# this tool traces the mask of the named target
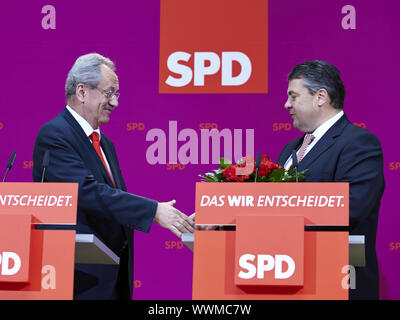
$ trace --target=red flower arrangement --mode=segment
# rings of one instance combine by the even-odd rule
[[[234,166],[229,160],[220,157],[220,168],[215,170],[211,173],[206,173],[203,175],[198,175],[205,180],[203,181],[212,182],[254,182],[256,174],[255,161],[254,157],[250,156],[246,156]],[[262,155],[259,169],[257,173],[257,182],[289,182],[296,181],[295,171],[293,167],[287,170],[273,162],[267,154]],[[298,182],[304,179],[305,171],[298,172]]]

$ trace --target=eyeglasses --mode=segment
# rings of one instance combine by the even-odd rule
[[[93,88],[96,89],[100,92],[105,95],[108,100],[110,100],[114,98],[114,97],[118,100],[119,96],[120,98],[120,94],[119,92],[107,91],[104,90],[96,87],[97,88]]]

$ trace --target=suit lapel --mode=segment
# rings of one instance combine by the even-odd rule
[[[119,189],[121,188],[120,177],[117,171],[117,167],[118,167],[117,163],[117,159],[116,159],[111,151],[111,147],[108,141],[107,140],[102,138],[100,143],[104,153],[106,157],[109,164],[110,168],[116,187]],[[112,187],[112,183],[110,179],[107,180],[110,180],[109,183]]]
[[[89,139],[80,125],[65,107],[61,114],[76,132],[80,140],[79,142],[78,142],[89,156],[91,160],[91,164],[90,169],[93,171],[97,171],[98,174],[102,176],[108,185],[113,186],[112,182],[105,167],[104,166],[101,160]],[[104,149],[103,150],[106,155],[107,159],[109,159]],[[111,162],[109,163],[111,168],[112,168]],[[113,174],[114,176],[114,171]]]
[[[100,143],[102,149],[107,159],[113,178],[115,184],[115,188],[122,190],[122,184],[121,182],[122,176],[119,175],[119,171],[117,170],[118,166],[118,161],[115,155],[112,151],[112,147],[108,138],[103,134],[101,138]],[[121,228],[124,235],[124,241],[128,244],[133,244],[133,230],[128,227],[124,225],[121,225]],[[109,176],[107,172],[107,182],[110,186],[114,187]]]
[[[289,158],[290,157],[293,150],[297,150],[300,146],[304,136],[302,136],[290,142],[289,142],[280,155],[277,161],[277,164],[283,166],[284,166],[286,162]]]
[[[80,138],[80,144],[85,145],[89,150],[89,146],[91,146],[91,144],[88,137],[87,137],[85,133],[79,124],[72,115],[65,107],[61,113],[61,116],[65,118],[65,119],[71,126]]]
[[[347,118],[344,114],[322,137],[316,144],[305,156],[300,162],[297,170],[302,171],[310,167],[311,164],[324,152],[334,144],[337,137],[341,134],[343,130],[349,123]]]

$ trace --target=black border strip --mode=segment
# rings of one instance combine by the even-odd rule
[[[76,225],[65,225],[47,224],[34,224],[36,230],[76,230]]]
[[[347,226],[327,226],[309,225],[305,225],[304,231],[321,231],[330,232],[339,231],[344,232],[349,231],[349,227]],[[35,225],[37,230],[76,230],[76,225],[63,225],[43,224],[37,224]],[[218,229],[216,230],[223,231],[234,231],[236,230],[236,226],[230,225],[228,226],[218,227]]]
[[[347,226],[327,226],[309,225],[305,225],[305,231],[332,231],[349,231],[349,227]]]

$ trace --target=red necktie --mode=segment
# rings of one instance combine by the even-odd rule
[[[303,159],[306,149],[311,143],[314,139],[315,137],[311,134],[306,134],[301,147],[298,154],[298,162],[299,162]]]
[[[105,161],[101,151],[99,137],[98,133],[94,131],[90,136],[89,136],[92,141],[93,146],[95,149],[103,164],[106,170],[109,175],[114,187],[116,187],[115,183],[108,169]]]

